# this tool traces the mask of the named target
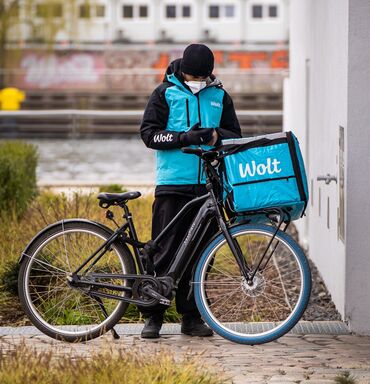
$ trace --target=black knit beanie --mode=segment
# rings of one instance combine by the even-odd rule
[[[205,77],[211,75],[214,67],[214,57],[212,52],[206,45],[200,44],[191,44],[183,51],[183,57],[181,61],[181,71],[187,74],[195,76],[200,76]]]

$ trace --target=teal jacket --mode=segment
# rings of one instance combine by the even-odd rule
[[[157,87],[150,97],[144,113],[140,131],[143,140],[147,147],[157,150],[156,157],[157,168],[156,173],[156,186],[174,186],[176,190],[183,186],[205,184],[205,179],[202,170],[201,161],[197,156],[190,154],[184,154],[181,150],[180,134],[187,131],[198,122],[202,128],[216,128],[219,136],[218,145],[222,139],[241,137],[240,128],[231,98],[222,87],[221,82],[212,75],[207,82],[207,86],[195,95],[185,83],[180,71],[181,59],[177,59],[170,64],[167,70],[162,84]]]

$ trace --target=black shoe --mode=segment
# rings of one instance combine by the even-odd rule
[[[143,329],[141,333],[141,337],[144,338],[148,338],[152,339],[160,337],[159,332],[162,326],[163,322],[163,315],[161,314],[155,314],[145,319],[145,324]]]
[[[213,336],[213,332],[204,322],[200,317],[197,317],[184,315],[182,319],[181,328],[181,333],[191,336],[199,336],[204,337]]]

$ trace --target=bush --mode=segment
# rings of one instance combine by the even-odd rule
[[[122,185],[116,184],[108,184],[110,185],[106,185],[100,186],[99,191],[99,192],[116,193],[122,193],[127,191],[127,189],[123,188]]]
[[[18,300],[14,295],[17,290],[18,261],[28,242],[42,229],[48,225],[64,218],[84,218],[101,222],[115,230],[114,224],[105,218],[105,210],[100,208],[95,194],[84,195],[79,193],[75,193],[69,197],[64,194],[54,194],[50,192],[41,192],[29,206],[25,215],[19,221],[12,217],[5,221],[0,219],[0,325],[18,324],[24,322],[24,316],[19,308]],[[142,197],[128,203],[134,218],[138,235],[141,241],[146,241],[150,239],[152,197]],[[127,314],[127,322],[134,318],[140,320],[140,314],[133,307]],[[110,207],[115,214],[117,222],[122,223],[122,209],[118,207]],[[173,316],[173,311],[169,311],[169,315]]]
[[[0,211],[3,216],[10,214],[14,214],[19,218],[25,211],[30,203],[37,194],[36,177],[37,157],[37,150],[35,146],[26,143],[14,141],[0,142]]]
[[[0,270],[0,285],[5,291],[14,295],[18,295],[18,280],[19,268],[20,266],[18,262],[19,261],[15,261],[11,260],[5,264],[4,268]]]

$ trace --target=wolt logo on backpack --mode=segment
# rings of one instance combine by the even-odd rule
[[[257,173],[258,175],[262,175],[266,174],[266,172],[269,174],[279,173],[283,170],[277,166],[282,162],[278,161],[275,157],[272,161],[271,157],[266,159],[266,164],[262,163],[257,164],[253,159],[250,165],[250,163],[239,163],[239,170],[240,176],[245,179],[248,175],[252,177]]]

